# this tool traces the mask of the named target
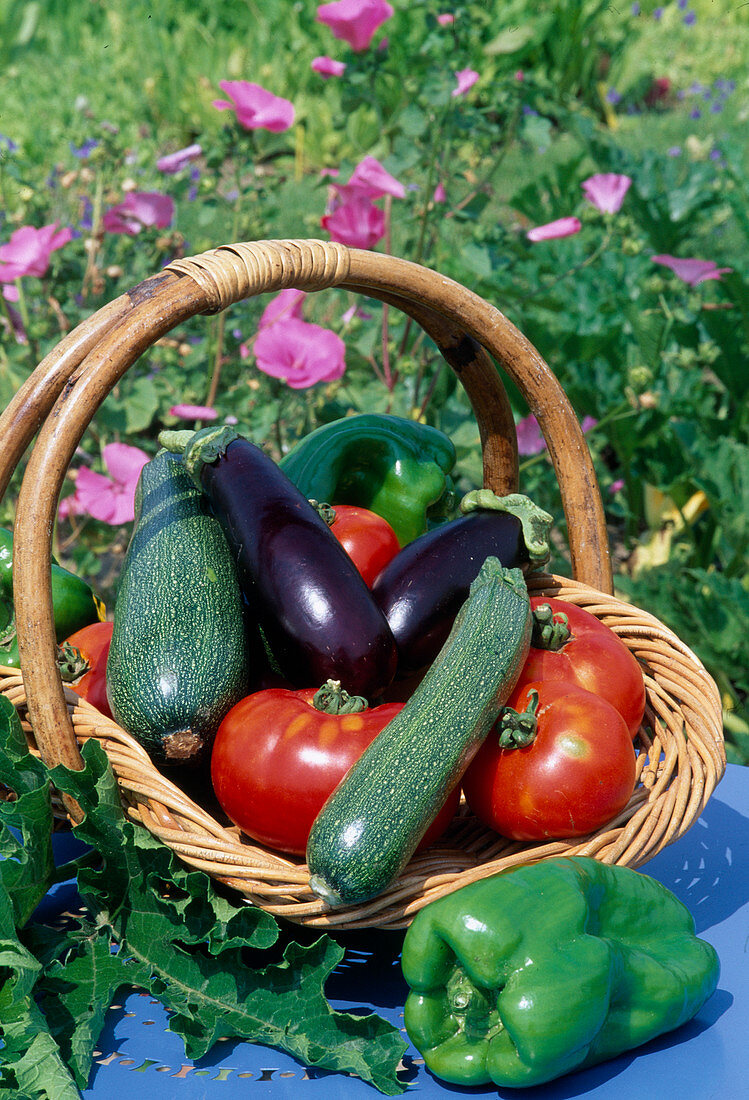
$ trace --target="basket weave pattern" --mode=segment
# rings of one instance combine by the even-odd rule
[[[116,775],[127,814],[167,844],[186,864],[204,871],[267,910],[295,922],[326,928],[405,927],[421,907],[464,884],[518,864],[562,854],[586,854],[607,862],[638,867],[693,825],[726,768],[719,691],[695,655],[657,619],[613,597],[602,504],[586,443],[563,391],[537,352],[499,311],[451,280],[406,261],[312,240],[233,244],[175,264],[105,307],[63,340],[38,367],[0,419],[4,451],[0,471],[0,494],[38,429],[19,495],[14,560],[16,614],[22,671],[0,668],[0,688],[21,712],[31,743],[47,763],[82,767],[78,746],[93,736],[103,744]],[[443,840],[413,858],[403,874],[383,895],[363,905],[330,912],[310,890],[305,864],[255,845],[197,805],[156,768],[134,738],[63,686],[56,668],[49,571],[52,524],[67,466],[94,413],[123,373],[158,338],[193,314],[216,312],[250,295],[292,287],[318,291],[334,285],[378,298],[408,313],[432,338],[465,387],[478,423],[483,452],[485,484],[500,494],[517,490],[517,450],[512,414],[493,359],[518,384],[543,431],[560,485],[569,532],[573,580],[545,575],[528,577],[530,593],[556,596],[582,606],[612,628],[636,656],[645,676],[648,709],[636,743],[638,784],[627,808],[592,837],[530,845],[506,840],[479,824],[464,806]],[[75,822],[81,810],[68,800],[66,811]]]

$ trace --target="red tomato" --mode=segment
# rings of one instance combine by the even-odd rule
[[[399,551],[400,547],[397,536],[388,522],[374,512],[358,506],[334,504],[335,520],[331,526],[331,530],[352,559],[369,587],[382,570]]]
[[[331,715],[320,712],[312,704],[315,689],[294,690],[274,688],[252,694],[235,705],[219,726],[212,750],[211,775],[215,794],[226,815],[245,833],[266,846],[295,854],[304,854],[311,826],[329,795],[382,728],[402,709],[403,703],[383,704],[358,713]],[[461,792],[456,786],[422,841],[421,848],[433,842],[447,827],[457,808]]]
[[[635,657],[614,631],[586,610],[559,599],[543,597],[533,597],[530,604],[534,610],[543,604],[548,604],[554,613],[554,620],[559,621],[561,615],[567,615],[572,638],[557,651],[531,647],[516,687],[535,681],[562,681],[574,683],[606,700],[614,706],[624,718],[632,738],[636,736],[643,717],[645,705],[645,688],[642,672]]]
[[[614,706],[592,693],[569,683],[544,681],[516,687],[507,704],[519,712],[527,710],[533,690],[538,693],[537,728],[535,739],[523,748],[500,748],[496,725],[464,774],[463,789],[470,809],[485,824],[508,838],[524,841],[578,837],[595,831],[612,819],[626,806],[636,782],[636,757],[625,722]]]
[[[62,645],[68,645],[79,651],[82,661],[87,665],[77,680],[65,680],[77,694],[89,702],[107,717],[112,717],[106,694],[106,667],[113,627],[112,622],[96,622],[85,627],[70,636]]]

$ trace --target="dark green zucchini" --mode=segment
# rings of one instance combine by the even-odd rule
[[[484,563],[442,649],[413,696],[361,755],[324,805],[311,830],[307,850],[311,889],[331,906],[362,903],[384,891],[405,866],[443,802],[446,793],[455,786],[491,728],[519,676],[530,646],[532,618],[528,593],[520,568],[505,569],[494,556]]]
[[[163,450],[143,468],[136,492],[134,529],[123,567],[114,610],[114,625],[107,666],[107,693],[114,718],[161,763],[183,763],[201,758],[226,712],[250,689],[248,674],[251,658],[240,588],[233,559],[220,525],[178,458]]]

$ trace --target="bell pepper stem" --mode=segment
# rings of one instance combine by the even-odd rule
[[[526,747],[534,741],[537,733],[537,713],[539,702],[539,693],[535,690],[530,690],[528,698],[528,706],[525,711],[519,712],[511,707],[505,707],[500,716],[499,735],[498,740],[501,748],[511,750]]]

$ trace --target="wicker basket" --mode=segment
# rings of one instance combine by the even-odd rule
[[[82,767],[78,745],[93,736],[103,744],[117,777],[126,813],[162,840],[189,866],[201,869],[265,909],[294,922],[326,928],[403,928],[423,905],[467,883],[512,866],[562,854],[588,854],[608,863],[639,866],[682,835],[695,821],[725,770],[720,698],[716,686],[694,654],[655,618],[614,598],[603,508],[587,444],[563,390],[538,353],[498,310],[455,282],[407,261],[320,241],[265,241],[226,246],[175,263],[103,308],[72,332],[40,364],[0,418],[0,495],[37,431],[19,494],[14,555],[16,617],[22,672],[0,668],[0,689],[15,703],[40,754],[47,763]],[[479,426],[486,485],[501,494],[517,490],[517,446],[511,410],[494,360],[520,388],[543,432],[560,487],[568,528],[573,580],[547,575],[529,577],[530,591],[559,597],[586,608],[615,630],[641,663],[647,690],[647,713],[636,743],[638,784],[626,809],[598,833],[585,838],[529,845],[508,841],[480,825],[464,807],[441,842],[412,859],[402,876],[381,896],[364,905],[331,911],[310,891],[306,865],[255,845],[213,818],[157,770],[143,749],[123,730],[64,687],[57,672],[49,574],[52,526],[67,467],[94,413],[124,372],[160,337],[196,313],[216,313],[243,298],[292,287],[313,291],[340,286],[381,300],[409,314],[435,342],[465,388]],[[68,800],[65,811],[74,822],[80,808]]]

